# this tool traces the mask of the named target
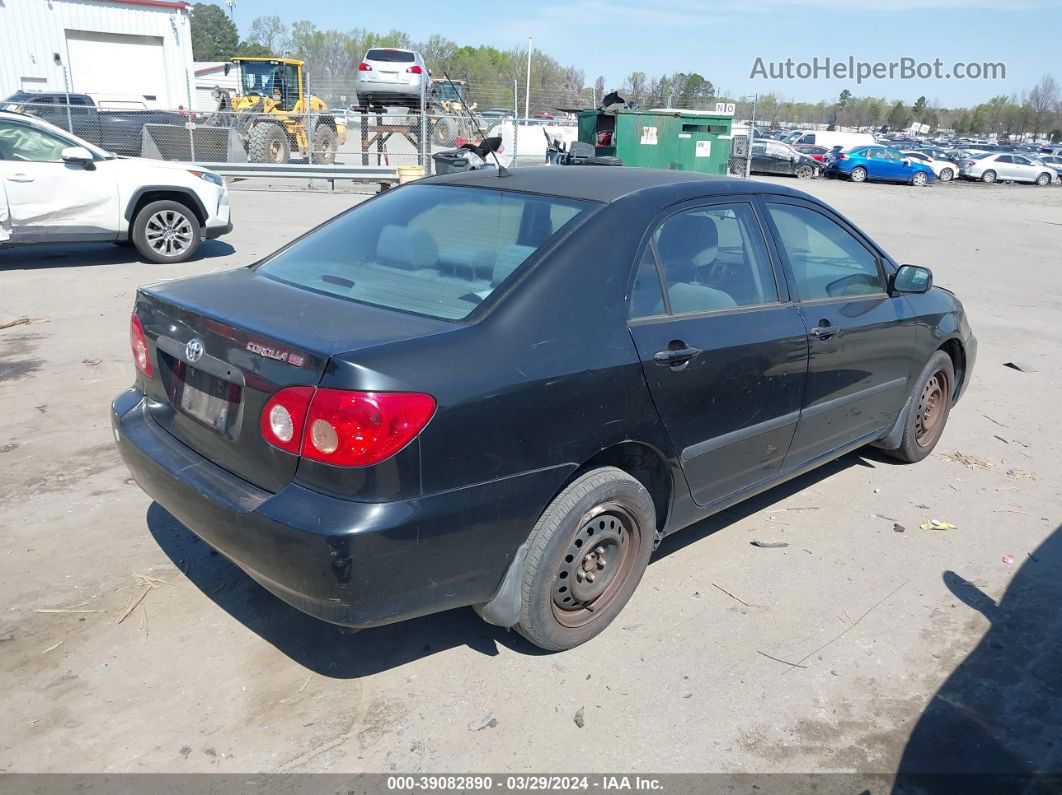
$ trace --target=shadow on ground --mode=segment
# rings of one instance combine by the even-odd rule
[[[298,663],[322,675],[340,678],[358,678],[454,647],[466,646],[487,655],[498,655],[498,643],[526,655],[545,654],[516,633],[486,624],[469,608],[453,610],[397,624],[355,632],[320,621],[294,609],[259,586],[239,568],[196,537],[156,502],[149,507],[146,518],[149,530],[166,555],[204,593],[229,614]],[[788,498],[793,494],[851,466],[888,466],[891,460],[865,452],[851,454],[666,538],[653,560],[674,553],[752,513]]]
[[[11,248],[0,248],[0,271],[41,269],[134,263],[152,266],[131,247],[116,245],[112,243],[74,243],[34,245]],[[220,240],[208,240],[203,242],[199,250],[185,262],[193,262],[232,255],[236,251],[231,245]]]
[[[948,792],[1062,792],[1062,535],[1061,525],[1021,565],[998,604],[958,572],[943,572],[944,585],[969,609],[978,611],[992,623],[988,632],[942,685],[920,717],[910,737],[899,766],[896,793],[939,792],[954,783]],[[951,781],[920,777],[920,773],[973,774],[967,781]],[[1022,778],[1031,774],[1056,774],[1050,778]]]

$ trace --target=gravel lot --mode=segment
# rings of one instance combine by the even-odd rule
[[[244,265],[362,198],[357,194],[233,192],[235,233],[205,245],[198,260],[173,268],[139,263],[130,250],[107,246],[0,251],[0,324],[25,315],[35,322],[0,331],[0,715],[0,771],[213,772],[290,771],[672,771],[785,772],[819,770],[877,772],[977,764],[1062,771],[1062,583],[1060,364],[1062,360],[1062,189],[945,184],[926,189],[816,181],[798,185],[838,207],[902,261],[926,265],[964,300],[981,348],[972,384],[932,458],[905,468],[869,452],[853,455],[678,534],[663,544],[629,606],[609,631],[583,647],[560,655],[543,655],[516,635],[484,624],[468,609],[356,634],[318,622],[282,604],[197,540],[131,484],[107,427],[109,400],[132,381],[127,320],[136,285]],[[959,529],[924,532],[918,524],[932,518],[953,522]],[[751,539],[789,542],[787,549],[753,548]],[[119,624],[116,619],[146,590],[144,600]],[[1004,362],[1023,362],[1037,372],[1011,370]]]

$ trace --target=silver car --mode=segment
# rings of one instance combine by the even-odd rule
[[[1038,163],[1028,157],[1014,153],[998,153],[988,152],[960,163],[960,176],[966,179],[979,180],[986,183],[1005,181],[1032,183],[1039,185],[1051,185],[1055,178],[1053,169]]]
[[[362,106],[419,106],[422,85],[426,86],[429,76],[429,71],[421,54],[417,51],[393,48],[372,48],[358,66],[355,89]]]

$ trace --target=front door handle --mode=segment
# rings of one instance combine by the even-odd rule
[[[701,351],[697,348],[693,347],[685,347],[680,349],[659,351],[654,354],[654,359],[658,364],[671,365],[676,365],[684,363],[695,357]]]
[[[823,340],[827,339],[841,332],[840,327],[831,324],[817,326],[811,329],[810,334],[813,337]]]
[[[7,177],[7,180],[12,182],[27,183],[35,181],[32,176],[22,173],[17,173]]]

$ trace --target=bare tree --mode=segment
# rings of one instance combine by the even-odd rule
[[[1053,76],[1045,74],[1031,91],[1028,96],[1028,102],[1030,110],[1032,128],[1034,139],[1049,127],[1052,113],[1059,100],[1059,88]]]
[[[249,41],[262,45],[266,49],[275,53],[278,49],[282,49],[282,44],[287,33],[287,27],[278,16],[272,15],[259,17],[253,20],[250,26],[248,37]]]

